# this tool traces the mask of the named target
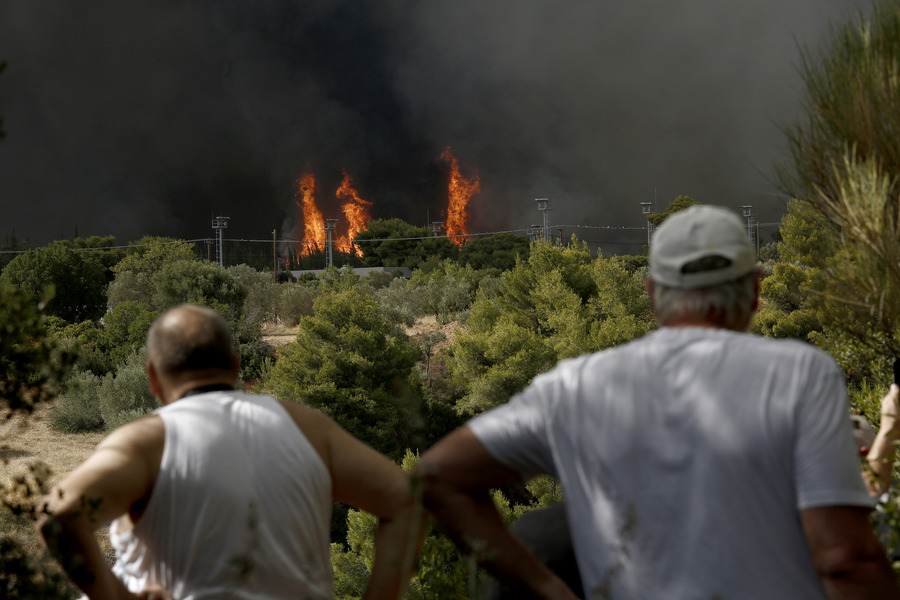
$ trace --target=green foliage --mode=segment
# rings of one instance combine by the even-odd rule
[[[647,221],[649,221],[653,227],[659,227],[666,218],[670,215],[685,209],[692,205],[701,204],[689,196],[683,195],[679,195],[672,201],[664,211],[656,213],[652,213],[647,216]]]
[[[900,105],[898,65],[900,61],[900,1],[885,0],[874,4],[868,20],[859,15],[847,19],[835,28],[830,38],[817,53],[804,50],[799,70],[805,87],[801,116],[796,124],[782,127],[787,142],[788,160],[776,166],[781,188],[793,197],[810,198],[820,189],[830,198],[839,196],[839,185],[834,177],[833,166],[842,164],[847,156],[857,159],[877,159],[883,172],[894,178],[900,172]],[[896,182],[893,182],[890,195],[896,196]]]
[[[124,364],[120,366],[114,374],[108,374],[101,379],[98,391],[100,411],[107,431],[111,431],[155,410],[158,406],[156,399],[149,393],[149,382],[146,370],[146,352],[142,350],[128,357]]]
[[[437,256],[442,259],[456,257],[458,253],[457,247],[445,237],[435,237],[431,229],[427,227],[417,227],[396,218],[388,220],[375,219],[369,222],[367,229],[358,233],[353,241],[364,251],[364,262],[366,266],[400,266],[414,268],[431,256]]]
[[[144,345],[147,333],[154,320],[158,317],[159,313],[146,305],[130,301],[126,301],[115,306],[104,318],[105,326],[103,341],[109,355],[114,364],[118,364]]]
[[[150,276],[160,271],[168,264],[179,261],[190,261],[195,260],[195,254],[194,245],[183,241],[164,237],[146,236],[130,244],[123,259],[112,268],[116,275],[126,270]]]
[[[462,267],[454,261],[445,260],[439,262],[434,268],[427,272],[420,270],[415,271],[409,283],[409,287],[422,298],[424,311],[434,315],[438,322],[443,324],[455,319],[459,313],[468,308],[474,299],[478,278],[476,272],[470,266]]]
[[[110,308],[114,308],[124,302],[130,302],[149,305],[154,293],[153,282],[148,274],[126,270],[115,273],[114,279],[109,285],[107,291],[107,303]]]
[[[511,269],[515,266],[517,259],[527,260],[530,249],[530,243],[526,237],[509,233],[500,233],[489,236],[474,238],[466,243],[459,251],[459,264],[478,270],[492,268],[504,271]]]
[[[242,311],[247,321],[254,323],[261,323],[267,321],[273,321],[278,311],[279,301],[279,285],[274,281],[271,273],[260,272],[246,265],[239,265],[226,268],[227,273],[242,287],[248,292],[243,305]]]
[[[425,299],[416,286],[410,284],[406,279],[397,278],[392,280],[388,286],[375,291],[374,295],[386,317],[393,323],[401,323],[407,326],[412,326],[415,322],[416,318],[424,314],[426,309]]]
[[[116,236],[92,236],[88,238],[77,237],[73,240],[58,240],[53,242],[51,246],[58,246],[75,249],[83,255],[97,260],[103,267],[107,282],[111,281],[114,275],[112,268],[125,257],[125,251],[116,247]]]
[[[76,353],[68,349],[58,340],[48,334],[42,307],[34,303],[29,295],[0,282],[0,416],[7,416],[19,412],[30,413],[38,405],[54,397],[77,357]]]
[[[215,263],[191,260],[178,260],[166,264],[151,277],[154,289],[152,300],[152,306],[161,311],[185,303],[193,303],[208,306],[222,306],[227,312],[232,321],[241,314],[248,291],[223,267]]]
[[[418,348],[404,336],[397,335],[373,298],[361,295],[354,290],[323,294],[315,302],[313,316],[300,318],[297,340],[280,349],[278,360],[269,372],[267,383],[280,399],[299,402],[319,409],[328,414],[352,434],[388,456],[396,456],[412,443],[412,434],[419,426],[419,401],[410,385],[412,369],[418,358]]]
[[[520,260],[515,268],[503,273],[499,287],[481,286],[467,318],[467,330],[457,336],[452,346],[449,367],[455,381],[465,394],[456,407],[463,414],[476,414],[506,400],[527,385],[533,377],[562,359],[612,346],[642,335],[652,328],[653,322],[640,271],[629,272],[626,260],[601,257],[592,260],[586,246],[573,241],[568,247],[557,247],[544,242],[534,243],[527,261]]]
[[[284,283],[279,285],[278,294],[278,307],[276,313],[277,317],[287,326],[295,326],[303,316],[311,316],[314,312],[313,305],[320,292],[317,283],[311,282],[299,282],[295,283]]]
[[[90,372],[82,372],[75,373],[67,382],[67,391],[59,397],[57,404],[49,413],[48,418],[51,427],[57,431],[65,433],[78,433],[98,431],[103,431],[105,423],[100,407],[100,396],[101,378]]]
[[[100,318],[106,310],[106,277],[104,267],[97,259],[61,245],[55,245],[24,253],[13,259],[4,269],[0,278],[0,282],[17,287],[30,296],[35,304],[43,302],[49,289],[53,289],[53,296],[46,306],[46,314],[57,316],[69,322]]]

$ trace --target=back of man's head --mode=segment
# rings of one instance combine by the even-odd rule
[[[755,286],[756,255],[745,228],[737,216],[726,208],[707,205],[694,205],[667,218],[652,237],[649,256],[650,270],[649,276],[654,285],[654,306],[659,322],[665,325],[677,318],[701,319],[718,326],[734,329],[745,327],[756,304]]]
[[[170,378],[187,373],[214,370],[230,371],[234,364],[234,355],[230,328],[221,316],[209,308],[193,305],[181,305],[166,312],[153,323],[147,335],[147,347],[148,359],[160,375]]]

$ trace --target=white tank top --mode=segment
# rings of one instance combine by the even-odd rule
[[[124,531],[117,521],[110,528],[110,540],[118,556],[113,571],[134,593],[153,583],[168,589],[176,599],[225,598],[283,599],[321,599],[333,597],[329,545],[329,530],[332,501],[330,476],[320,457],[284,408],[271,397],[228,391],[186,397],[156,411],[165,424],[165,444],[158,475],[147,508],[132,531]]]

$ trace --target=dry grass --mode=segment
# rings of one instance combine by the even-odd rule
[[[27,472],[29,464],[43,461],[50,469],[50,478],[47,484],[52,485],[70,473],[88,457],[103,438],[104,433],[66,434],[52,430],[46,417],[53,404],[40,408],[27,419],[17,417],[0,425],[0,483],[8,486],[12,477]],[[25,524],[16,526],[11,533],[28,552],[33,555],[43,552],[43,547],[32,528]],[[105,553],[110,556],[107,529],[100,531],[98,538]]]

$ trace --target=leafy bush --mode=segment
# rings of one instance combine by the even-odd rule
[[[82,371],[73,375],[67,382],[67,390],[59,399],[56,406],[51,410],[48,416],[49,422],[52,428],[63,433],[80,433],[104,430],[104,419],[100,409],[99,392],[101,384],[101,378],[88,371]]]
[[[315,300],[320,294],[316,283],[307,282],[303,283],[288,283],[279,285],[277,316],[285,326],[293,327],[300,321],[301,317],[312,315],[314,311],[313,307]]]
[[[100,401],[100,409],[107,431],[111,431],[118,427],[155,410],[158,406],[156,399],[149,393],[149,380],[146,371],[146,351],[142,350],[131,355],[115,374],[106,375],[102,380],[99,391]]]
[[[404,336],[396,335],[374,299],[350,290],[321,296],[315,301],[315,315],[301,318],[296,340],[280,349],[278,360],[268,374],[267,385],[283,400],[296,401],[321,410],[333,418],[352,434],[386,455],[399,456],[419,426],[420,413],[417,392],[409,385],[420,350]]]
[[[416,318],[424,314],[425,302],[423,294],[406,280],[402,278],[396,278],[391,281],[389,285],[375,291],[374,296],[379,303],[386,316],[394,323],[402,323],[411,327],[415,322]]]

